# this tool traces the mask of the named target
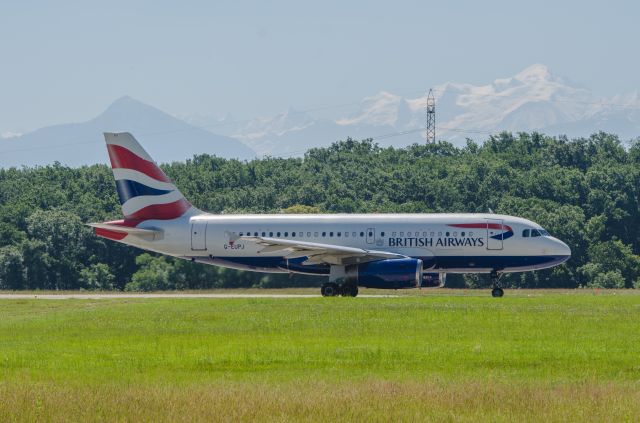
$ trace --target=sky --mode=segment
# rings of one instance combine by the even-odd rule
[[[99,114],[114,100],[126,94],[175,115],[203,114],[218,115],[229,113],[240,119],[271,115],[292,107],[302,110],[354,102],[383,90],[406,96],[418,96],[430,87],[449,81],[486,84],[497,78],[511,76],[535,62],[547,65],[554,72],[605,96],[640,89],[640,57],[638,53],[640,2],[611,0],[607,2],[542,0],[531,2],[499,1],[302,1],[64,1],[0,1],[0,132],[23,132],[53,124],[87,120]]]

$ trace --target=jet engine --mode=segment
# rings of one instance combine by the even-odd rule
[[[350,283],[355,285],[369,288],[390,289],[412,288],[420,286],[422,280],[423,266],[422,260],[411,258],[402,258],[400,259],[390,259],[346,266],[345,271],[345,283]]]

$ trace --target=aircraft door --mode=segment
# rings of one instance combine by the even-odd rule
[[[191,249],[195,251],[201,251],[206,250],[206,237],[207,221],[193,221],[191,228]]]
[[[366,231],[366,243],[369,244],[374,244],[375,242],[375,228],[368,228]]]
[[[487,227],[487,250],[503,250],[503,238],[504,234],[503,219],[486,219]]]

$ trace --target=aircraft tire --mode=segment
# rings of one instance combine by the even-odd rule
[[[341,290],[342,296],[356,297],[358,294],[358,289],[357,285],[353,284],[345,284],[341,286]]]
[[[503,289],[499,287],[496,287],[491,290],[492,297],[497,298],[501,297],[505,294],[504,293]]]
[[[331,282],[329,283],[323,284],[321,287],[321,295],[324,297],[330,297],[334,296],[339,295],[339,286],[336,284]]]

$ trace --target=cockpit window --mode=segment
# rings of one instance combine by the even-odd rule
[[[536,229],[530,228],[532,229],[524,229],[522,233],[522,237],[524,238],[533,237],[550,236],[550,234],[545,230],[541,228],[542,229]]]

